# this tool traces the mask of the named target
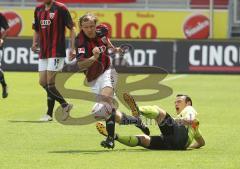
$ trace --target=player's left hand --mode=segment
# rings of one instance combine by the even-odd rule
[[[0,39],[0,46],[1,48],[4,42],[4,40],[2,39]]]
[[[76,59],[76,53],[75,49],[70,49],[69,52],[69,60],[72,61],[75,57]]]

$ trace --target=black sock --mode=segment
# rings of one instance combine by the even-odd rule
[[[122,118],[120,122],[121,126],[122,125],[137,124],[136,125],[140,123],[141,123],[141,119],[139,118],[138,118],[131,116],[127,115],[124,113],[122,113]]]
[[[0,68],[0,82],[2,86],[2,87],[6,87],[7,85],[5,81],[4,74],[2,70]]]
[[[108,139],[114,140],[115,130],[115,115],[116,113],[114,108],[112,111],[112,113],[109,119],[107,120],[106,121],[106,127],[108,134]]]
[[[63,108],[67,106],[68,105],[64,98],[63,97],[56,88],[55,85],[56,84],[49,84],[48,86],[48,90],[51,97],[52,98],[55,100],[56,100],[60,103]]]
[[[53,113],[53,111],[55,104],[55,99],[51,98],[53,97],[48,96],[47,99],[47,103],[48,107],[47,114],[52,117]]]
[[[51,95],[48,90],[47,86],[43,88],[46,90],[47,94],[47,105],[48,107],[47,114],[52,117],[53,113],[53,111],[55,103],[55,99],[51,97]]]

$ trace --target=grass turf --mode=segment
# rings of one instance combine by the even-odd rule
[[[62,125],[55,121],[48,123],[39,123],[37,120],[46,112],[46,95],[38,84],[38,73],[23,73],[7,72],[6,77],[9,87],[9,98],[0,100],[0,168],[19,169],[81,169],[101,169],[105,168],[114,169],[120,169],[124,168],[133,169],[151,168],[172,169],[176,168],[191,169],[236,169],[240,168],[238,157],[240,153],[240,122],[239,108],[240,98],[240,78],[236,75],[188,75],[178,79],[161,82],[173,89],[173,94],[169,97],[151,102],[140,102],[139,105],[156,104],[167,110],[170,114],[174,115],[174,109],[173,104],[176,93],[186,93],[192,96],[194,107],[199,111],[200,127],[203,135],[206,141],[206,146],[198,150],[184,151],[151,151],[138,147],[132,148],[116,143],[115,150],[107,150],[102,148],[99,144],[103,137],[97,133],[94,123],[89,125],[81,126],[68,126]],[[93,104],[92,102],[67,99],[74,104],[73,115],[77,117],[87,115]],[[90,90],[82,86],[83,75],[75,75],[66,85],[67,87],[84,90]],[[116,131],[124,135],[129,135],[140,134],[141,132],[133,126],[121,126],[117,125]],[[160,134],[157,126],[153,123],[150,128],[153,135]],[[144,76],[137,76],[129,79],[136,80]],[[126,108],[120,105],[120,109],[127,112]],[[170,75],[166,78],[170,78],[181,75]]]

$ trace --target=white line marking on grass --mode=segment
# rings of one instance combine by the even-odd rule
[[[182,78],[189,76],[185,74],[181,74],[183,75],[179,75],[172,77],[164,79],[162,82],[171,81]]]

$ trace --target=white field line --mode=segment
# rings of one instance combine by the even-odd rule
[[[167,78],[162,81],[162,82],[171,81],[182,78],[189,76],[185,74],[182,75],[179,75],[172,77]]]

